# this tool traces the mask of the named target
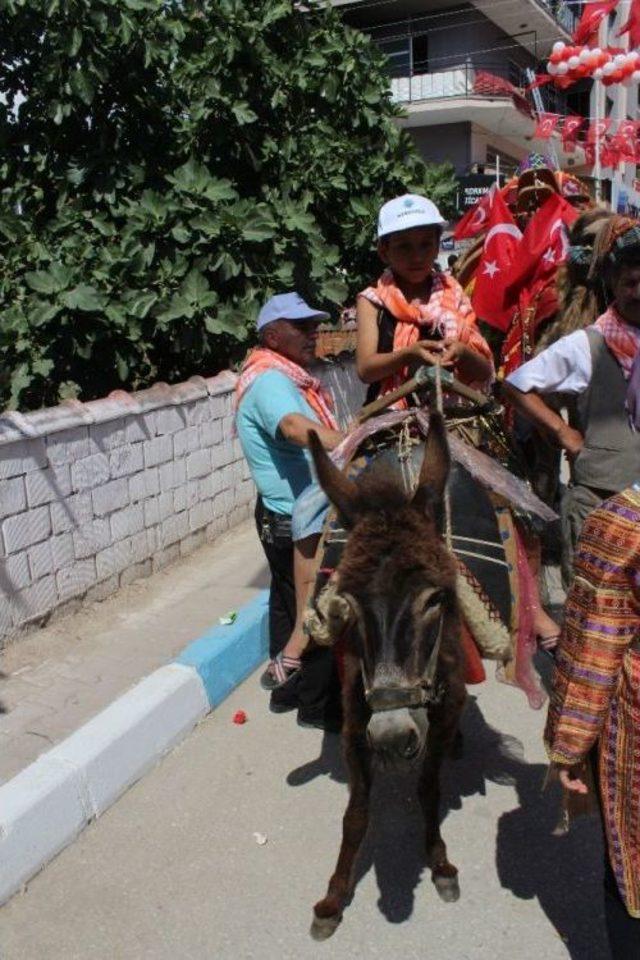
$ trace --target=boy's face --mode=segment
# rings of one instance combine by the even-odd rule
[[[417,286],[424,282],[430,274],[439,249],[440,230],[435,226],[423,226],[400,231],[380,240],[378,244],[378,251],[382,260],[393,272],[397,278],[412,286]]]

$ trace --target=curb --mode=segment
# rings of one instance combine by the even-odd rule
[[[174,662],[155,671],[0,788],[0,905],[4,903],[65,847],[186,736],[203,717],[218,704],[268,656],[268,594],[266,590],[239,611],[236,621],[229,627],[215,627],[186,648]]]

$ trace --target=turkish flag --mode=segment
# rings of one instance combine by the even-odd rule
[[[601,146],[601,153],[600,158],[602,167],[607,167],[616,168],[620,160],[620,152],[618,147],[615,142],[615,139],[609,138],[605,138]]]
[[[612,142],[619,154],[619,159],[624,162],[635,162],[637,149],[637,131],[638,125],[637,121],[629,120],[621,120],[618,125],[618,128]]]
[[[574,43],[578,45],[596,46],[598,38],[597,35],[599,27],[603,19],[616,7],[618,0],[604,0],[604,2],[593,2],[585,3],[581,18],[575,31],[572,38]]]
[[[456,241],[473,238],[483,231],[486,227],[494,197],[497,189],[494,183],[487,193],[474,205],[465,214],[457,224],[452,235]]]
[[[533,139],[549,139],[557,126],[560,119],[559,115],[548,113],[540,113],[539,115],[537,124],[533,134]]]
[[[570,146],[574,146],[577,140],[578,134],[584,123],[585,118],[575,115],[565,117],[562,128],[562,135],[563,147],[565,150]]]
[[[511,307],[518,306],[522,313],[536,294],[546,285],[566,258],[569,246],[566,228],[572,225],[580,213],[559,194],[552,194],[534,214],[525,228],[519,255],[506,279],[505,290],[505,305]]]
[[[504,309],[505,280],[508,276],[522,239],[522,234],[518,227],[501,194],[496,191],[492,205],[481,259],[476,272],[475,286],[472,296],[472,304],[478,317],[498,329],[503,331],[507,329],[511,320],[513,311]]]
[[[640,46],[640,0],[631,0],[630,16],[618,33],[618,37],[629,32],[629,44],[631,49]]]
[[[604,118],[592,122],[589,127],[587,135],[587,143],[595,143],[597,139],[603,140],[611,124],[611,118]]]

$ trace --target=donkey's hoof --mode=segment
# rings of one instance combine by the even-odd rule
[[[315,912],[310,930],[311,937],[317,941],[322,941],[330,938],[335,932],[341,921],[341,916],[337,916],[319,917]]]
[[[443,901],[452,903],[458,901],[460,897],[460,890],[458,880],[456,876],[440,876],[433,877],[433,882],[440,897]]]

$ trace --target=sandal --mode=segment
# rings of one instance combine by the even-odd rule
[[[561,630],[555,633],[547,636],[537,635],[537,640],[538,650],[553,659],[555,659],[556,650],[561,634]]]
[[[270,691],[275,690],[283,686],[301,671],[301,658],[286,656],[279,652],[270,662],[260,679],[260,683],[263,689]]]

